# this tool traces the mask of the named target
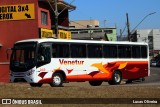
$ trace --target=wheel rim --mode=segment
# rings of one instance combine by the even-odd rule
[[[55,85],[59,85],[61,82],[61,78],[58,76],[54,76],[53,81]]]
[[[121,78],[119,74],[115,73],[115,80],[116,82],[120,82]]]

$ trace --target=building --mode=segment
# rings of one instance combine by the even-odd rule
[[[7,48],[13,47],[14,42],[25,39],[38,38],[49,37],[54,36],[53,34],[55,27],[55,15],[53,11],[54,7],[55,7],[54,2],[54,0],[0,0],[0,82],[8,82],[9,80],[9,60],[6,56],[6,52]],[[61,12],[58,17],[58,21],[59,27],[62,30],[62,27],[69,27],[69,11],[74,10],[76,7],[67,3],[62,0],[58,0],[57,4],[58,8],[58,12]],[[61,33],[62,35],[63,31],[61,31],[60,35]]]
[[[154,52],[155,53],[160,54],[160,29],[146,29],[142,30],[138,30],[136,31],[137,37],[137,42],[147,42],[149,44],[150,52]]]
[[[103,28],[99,27],[99,21],[97,20],[81,20],[79,21],[70,21],[70,25],[68,26],[70,26],[69,30],[70,30],[72,35],[72,39],[90,39],[101,40],[101,39],[109,41],[117,41],[116,31],[116,27],[109,27]]]
[[[80,20],[78,21],[70,21],[69,27],[70,26],[72,28],[88,28],[89,27],[94,28],[99,27],[99,21],[97,20]]]

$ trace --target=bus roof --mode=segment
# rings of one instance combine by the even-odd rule
[[[55,42],[70,43],[89,43],[104,44],[119,44],[134,45],[148,45],[148,43],[142,42],[135,42],[121,41],[103,41],[89,40],[72,40],[58,39],[51,38],[48,38],[44,39],[29,39],[18,41],[15,43],[29,42],[36,42],[40,43],[47,42]]]

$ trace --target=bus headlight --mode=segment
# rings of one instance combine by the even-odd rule
[[[34,70],[29,70],[27,74],[28,76],[33,74],[34,72]]]

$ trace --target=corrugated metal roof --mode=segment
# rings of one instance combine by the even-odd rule
[[[69,10],[75,10],[76,8],[77,7],[73,5],[66,2],[62,0],[59,0],[58,2],[57,0],[58,10],[63,10],[65,8]],[[38,0],[39,2],[43,1],[44,2],[48,2],[49,1],[53,7],[54,9],[54,0]]]

